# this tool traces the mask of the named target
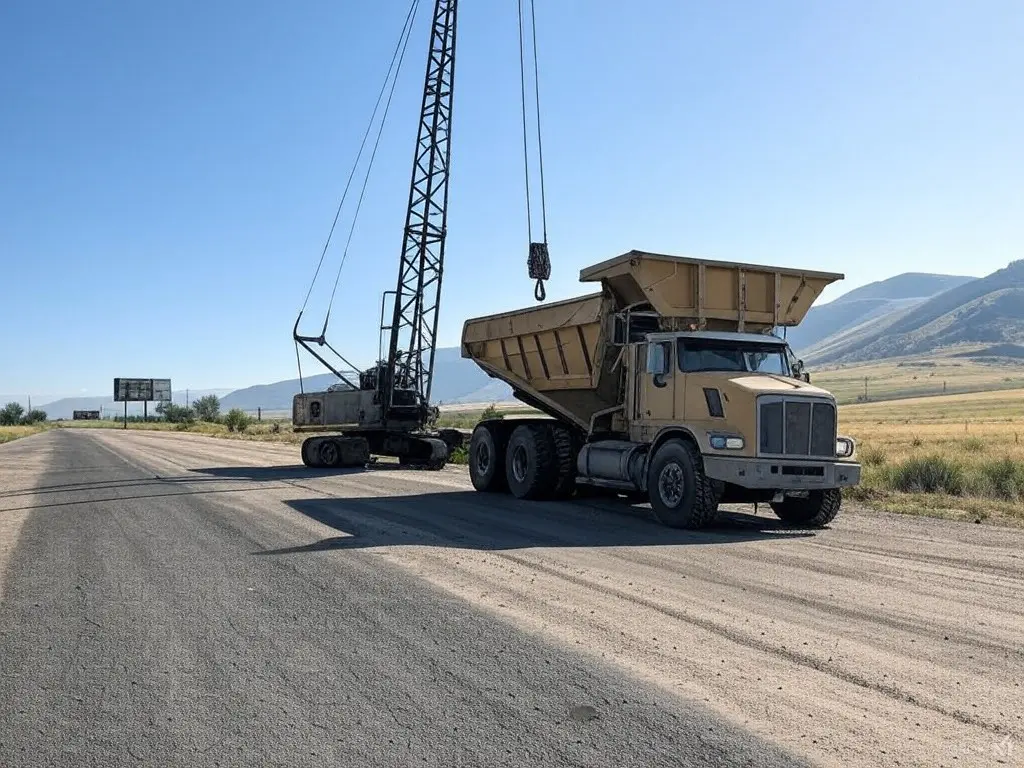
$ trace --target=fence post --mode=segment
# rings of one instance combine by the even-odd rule
[[[261,407],[258,407],[257,411],[258,419],[257,417],[258,422],[261,422]]]

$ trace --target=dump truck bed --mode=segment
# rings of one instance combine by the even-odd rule
[[[594,414],[620,404],[617,360],[623,348],[610,343],[610,316],[628,308],[657,312],[665,329],[691,329],[760,332],[799,324],[826,285],[844,278],[841,274],[715,261],[633,251],[581,270],[580,282],[601,282],[602,291],[573,299],[467,320],[462,333],[462,357],[474,360],[485,372],[510,384],[521,399],[587,429]]]
[[[844,278],[842,274],[769,266],[708,260],[634,251],[581,270],[580,282],[600,282],[616,296],[622,306],[647,300],[659,315],[696,326],[701,329],[757,332],[798,325],[826,286]]]

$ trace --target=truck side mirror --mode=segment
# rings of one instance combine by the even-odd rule
[[[810,383],[810,374],[805,369],[805,365],[802,359],[798,359],[793,366],[793,371],[794,377],[807,383]]]
[[[653,382],[656,387],[664,387],[666,384],[663,378],[669,374],[671,369],[670,348],[668,344],[663,342],[656,342],[648,344],[647,357],[647,372],[653,375]]]

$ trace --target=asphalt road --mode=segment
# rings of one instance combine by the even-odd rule
[[[602,766],[819,764],[824,765],[1020,765],[1024,754],[1024,600],[1024,531],[846,510],[827,531],[786,531],[769,515],[731,514],[709,532],[678,533],[652,523],[645,508],[604,502],[528,503],[473,493],[463,468],[429,472],[385,468],[331,474],[298,466],[296,447],[168,433],[57,430],[0,448],[0,765],[457,765]]]
[[[313,473],[295,469],[261,474],[236,468],[197,473],[183,469],[197,454],[178,438],[58,430],[4,447],[0,453],[0,514],[5,520],[0,642],[0,766],[234,765],[331,766],[527,766],[790,765],[798,761],[697,705],[551,640],[530,633],[365,548],[332,546],[339,532],[299,510],[296,495],[329,498],[302,485]],[[225,444],[201,445],[213,455]]]

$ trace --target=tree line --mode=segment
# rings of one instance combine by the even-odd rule
[[[224,424],[231,431],[243,432],[249,427],[252,421],[252,417],[244,411],[238,408],[230,409],[227,414],[221,415],[219,398],[212,394],[196,399],[189,407],[168,402],[159,404],[156,410],[166,421],[186,425],[198,421],[203,422]]]
[[[46,412],[39,409],[32,409],[26,413],[25,408],[18,402],[13,401],[6,404],[0,411],[0,426],[30,425],[47,421],[47,416]]]

